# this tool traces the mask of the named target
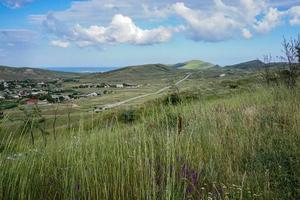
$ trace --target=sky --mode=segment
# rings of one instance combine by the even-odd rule
[[[283,37],[296,38],[300,32],[300,0],[138,0],[0,0],[0,65],[35,67],[117,67],[140,64],[155,63],[172,64],[189,60],[197,59],[221,65],[228,65],[255,59],[262,59],[264,55],[270,54],[275,58],[282,55],[281,44]]]

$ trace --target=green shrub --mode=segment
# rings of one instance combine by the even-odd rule
[[[18,106],[18,103],[14,102],[4,102],[0,104],[0,110],[10,109],[14,108]]]

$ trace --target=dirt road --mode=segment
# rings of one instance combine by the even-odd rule
[[[127,99],[128,100],[121,101],[116,103],[108,104],[105,105],[101,107],[103,107],[103,110],[108,109],[110,109],[124,104],[135,100],[147,97],[153,95],[157,95],[171,88],[173,86],[168,86],[166,87],[165,87],[155,92],[142,95]],[[178,85],[189,78],[192,74],[193,73],[188,73],[184,78],[175,83],[176,87]]]

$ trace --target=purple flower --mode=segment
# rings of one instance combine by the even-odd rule
[[[191,181],[193,184],[194,185],[195,185],[197,181],[198,175],[196,171],[192,170],[191,175]]]
[[[193,192],[193,188],[190,184],[186,189],[186,193],[191,194]]]

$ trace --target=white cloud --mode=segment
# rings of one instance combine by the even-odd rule
[[[65,48],[69,47],[70,43],[68,41],[56,40],[52,40],[51,43],[51,45],[63,48]]]
[[[0,4],[1,3],[6,6],[10,8],[11,8],[15,9],[20,8],[34,1],[32,0],[0,0]]]
[[[93,25],[88,28],[84,28],[80,25],[76,25],[74,29],[74,34],[77,39],[76,40],[88,42],[91,42],[85,45],[94,44],[101,44],[108,43],[112,44],[117,43],[126,43],[138,45],[148,45],[165,42],[171,38],[173,34],[173,29],[162,27],[157,28],[153,29],[141,29],[135,25],[131,18],[119,14],[114,16],[110,25],[106,27]]]
[[[300,6],[295,6],[293,7],[288,10],[288,15],[292,18],[289,21],[290,24],[293,25],[300,25]]]
[[[55,35],[58,39],[76,44],[80,47],[93,46],[98,46],[104,44],[111,44],[124,43],[138,45],[148,45],[165,42],[169,40],[175,32],[182,31],[191,39],[197,41],[206,41],[213,42],[222,41],[238,37],[242,37],[248,39],[253,37],[257,34],[264,34],[270,32],[278,26],[284,24],[288,21],[292,25],[300,25],[300,6],[295,6],[289,9],[283,10],[279,10],[276,6],[296,5],[290,0],[284,2],[277,0],[212,0],[206,0],[200,1],[190,0],[174,3],[174,0],[155,0],[151,1],[147,0],[126,0],[122,1],[110,0],[90,0],[88,1],[73,1],[68,9],[61,11],[52,12],[46,15],[34,15],[30,16],[30,20],[43,25],[51,35]],[[133,21],[142,22],[147,22],[151,21],[156,23],[158,28],[146,29],[137,26]],[[174,27],[165,27],[165,23],[170,23]],[[178,29],[177,26],[186,28]],[[164,23],[164,27],[159,26]]]
[[[243,30],[242,28],[242,34],[245,39],[250,39],[254,36],[252,34],[248,29],[244,28]]]
[[[220,0],[216,1],[218,9],[223,9],[224,13],[217,10],[207,12],[200,10],[194,10],[186,7],[184,3],[178,3],[174,4],[174,9],[176,14],[181,17],[185,20],[188,26],[188,30],[191,38],[197,41],[201,40],[208,41],[221,41],[232,37],[239,31],[242,26],[241,22],[237,21],[234,17],[230,17],[227,15],[227,11],[232,12],[232,8],[226,7]]]
[[[48,30],[63,40],[56,40],[51,42],[52,46],[53,45],[64,47],[68,47],[70,42],[74,42],[76,44],[80,47],[93,46],[100,46],[104,44],[114,44],[123,43],[137,45],[149,45],[166,42],[171,39],[173,33],[179,31],[182,27],[170,28],[164,27],[160,27],[152,29],[143,29],[135,25],[131,18],[120,14],[116,14],[113,18],[111,22],[108,26],[103,26],[93,25],[86,28],[78,24],[71,28],[67,27],[56,19],[50,16],[47,21],[44,22],[44,24]]]
[[[283,16],[283,13],[277,10],[279,9],[276,8],[269,8],[268,12],[267,13],[262,20],[258,21],[257,22],[254,26],[254,28],[258,31],[256,32],[263,33],[267,33],[269,32],[276,27],[281,24],[281,20]]]

